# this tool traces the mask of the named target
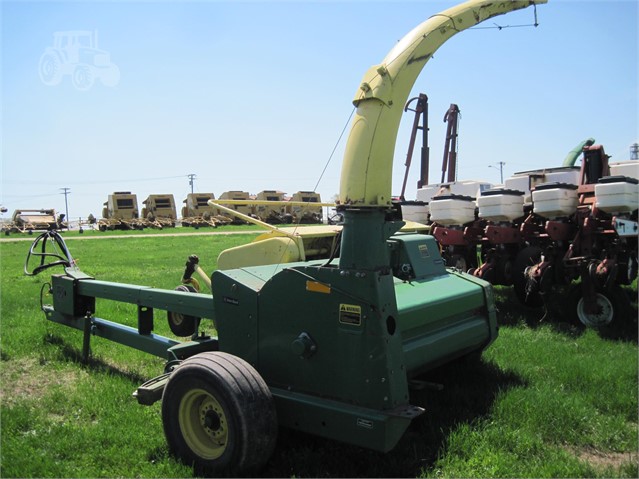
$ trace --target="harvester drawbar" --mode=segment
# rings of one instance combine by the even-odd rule
[[[482,279],[445,266],[434,237],[401,231],[404,223],[390,199],[393,152],[401,114],[413,84],[428,59],[449,37],[488,18],[544,1],[512,1],[498,2],[473,0],[435,15],[414,29],[392,49],[382,63],[367,71],[354,99],[356,110],[343,162],[339,211],[344,217],[343,228],[326,227],[334,239],[327,256],[308,260],[304,242],[289,233],[246,246],[252,251],[264,247],[266,259],[280,254],[303,260],[272,264],[228,265],[210,275],[211,294],[200,294],[193,273],[203,274],[194,257],[189,258],[181,286],[175,291],[100,281],[79,271],[64,242],[54,231],[41,235],[31,248],[25,270],[36,257],[40,262],[33,272],[41,272],[48,264],[65,266],[65,274],[54,275],[48,288],[54,304],[41,306],[49,320],[81,330],[84,336],[83,353],[88,358],[91,335],[109,339],[167,359],[163,374],[140,386],[135,394],[140,403],[149,405],[161,399],[164,431],[171,452],[186,463],[214,472],[240,474],[263,467],[273,452],[279,425],[383,452],[393,449],[411,422],[423,409],[410,403],[410,380],[435,367],[465,356],[477,356],[498,336],[492,286]],[[97,317],[96,298],[135,304],[138,310],[137,329]],[[171,331],[188,339],[184,342],[154,334],[155,310],[166,310]],[[46,246],[52,241],[58,253],[47,253]],[[207,324],[215,336],[201,332]]]

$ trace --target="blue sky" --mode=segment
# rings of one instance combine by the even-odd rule
[[[177,2],[59,2],[3,1],[2,6],[2,204],[11,212],[17,208],[54,208],[64,213],[63,187],[69,187],[69,217],[101,216],[102,204],[113,191],[133,190],[140,204],[151,193],[173,193],[179,205],[190,190],[187,174],[196,173],[195,190],[219,194],[236,188],[255,194],[267,188],[288,192],[316,189],[326,201],[338,192],[345,134],[320,182],[320,176],[353,108],[351,101],[367,68],[380,62],[397,41],[426,18],[460,2],[454,1],[225,2],[221,1]],[[550,0],[537,8],[539,27],[466,30],[441,47],[417,80],[411,97],[425,92],[430,98],[431,181],[439,177],[445,136],[443,117],[450,103],[457,103],[461,111],[458,178],[499,182],[498,161],[505,161],[504,176],[527,169],[560,166],[567,152],[582,139],[593,136],[612,156],[611,161],[628,160],[630,144],[638,141],[638,2]],[[40,58],[53,43],[53,33],[76,30],[98,31],[98,48],[107,51],[120,72],[119,83],[108,87],[98,81],[84,92],[74,87],[68,74],[55,86],[45,84],[38,73]],[[400,192],[412,116],[406,114],[398,135],[393,178],[393,195]],[[531,24],[534,20],[532,7],[490,20],[482,26]],[[415,196],[419,162],[415,159],[408,185],[407,199]]]

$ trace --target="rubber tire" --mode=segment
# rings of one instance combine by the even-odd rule
[[[627,254],[625,258],[619,258],[623,261],[618,261],[619,270],[618,271],[616,282],[618,284],[630,285],[637,278],[637,274],[638,264],[637,259],[630,254]]]
[[[591,326],[593,328],[607,336],[615,336],[632,326],[631,323],[632,319],[630,301],[628,296],[622,288],[615,286],[611,291],[597,291],[597,294],[604,296],[611,304],[613,311],[613,316],[609,323],[597,327]],[[582,299],[582,287],[580,283],[572,286],[568,294],[568,302],[570,309],[570,316],[572,323],[576,324],[582,327],[589,327],[579,319],[578,308],[579,304]]]
[[[75,68],[72,74],[72,83],[75,88],[81,91],[86,91],[90,89],[93,85],[95,80],[95,75],[92,68],[87,65],[78,64]]]
[[[523,304],[530,307],[537,308],[543,306],[543,298],[539,292],[536,292],[531,295],[526,295],[526,278],[524,274],[527,267],[537,264],[541,258],[542,249],[536,246],[529,246],[519,251],[513,264],[512,271],[512,282],[515,293],[519,301]]]
[[[163,392],[162,405],[162,415],[164,431],[170,451],[183,462],[194,467],[196,474],[214,474],[239,476],[256,471],[263,467],[272,455],[277,440],[278,424],[273,398],[266,383],[252,366],[241,358],[222,352],[203,352],[187,359],[173,372]],[[213,458],[202,457],[190,447],[182,432],[184,425],[180,421],[180,410],[183,399],[194,394],[202,391],[214,399],[220,407],[227,440],[219,457]],[[200,432],[206,433],[206,426],[197,423]]]
[[[40,57],[39,68],[39,73],[41,81],[45,84],[51,86],[58,85],[62,79],[62,63],[58,54],[54,52],[47,52]]]
[[[193,316],[167,311],[167,320],[172,333],[179,337],[183,337],[192,336],[195,332],[200,318]],[[175,291],[178,291],[195,293],[196,289],[189,285],[181,285],[175,288]]]

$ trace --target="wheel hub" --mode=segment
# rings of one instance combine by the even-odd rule
[[[202,403],[200,407],[200,422],[206,433],[214,440],[221,444],[224,444],[226,435],[225,418],[218,402],[211,397],[207,397]]]
[[[185,441],[191,450],[200,457],[209,460],[218,459],[226,449],[228,437],[227,421],[225,413],[217,399],[207,392],[201,389],[193,389],[185,394],[180,403],[179,412],[179,423]]]
[[[220,418],[218,414],[211,410],[208,410],[204,413],[203,424],[205,427],[214,431],[218,431],[221,426]]]
[[[589,311],[583,298],[580,299],[577,306],[577,314],[579,319],[585,326],[595,328],[605,326],[611,323],[614,316],[614,307],[608,298],[600,293],[597,293],[595,300],[596,304],[592,311]]]

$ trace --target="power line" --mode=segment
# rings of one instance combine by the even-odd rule
[[[97,180],[89,181],[80,179],[72,182],[72,184],[77,185],[105,184],[112,183],[135,182],[164,180],[182,178],[189,175],[176,175],[178,176],[136,178],[116,179]],[[45,181],[35,181],[12,178],[8,178],[4,181],[14,184],[25,185],[51,185],[57,183],[57,180]]]
[[[52,193],[50,194],[32,195],[28,194],[22,195],[4,195],[2,196],[5,202],[6,201],[15,201],[15,199],[30,198],[28,199],[35,198],[58,196],[58,193]]]

